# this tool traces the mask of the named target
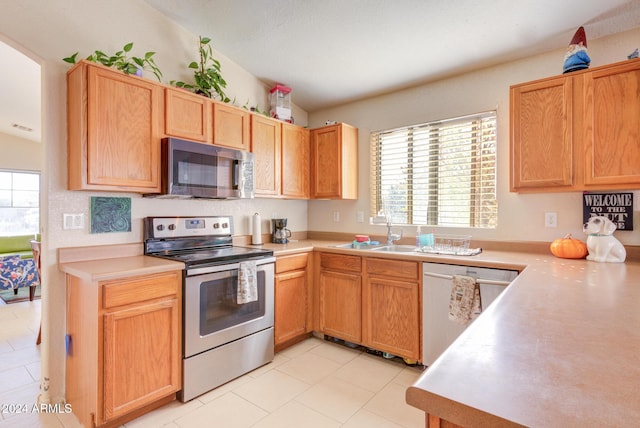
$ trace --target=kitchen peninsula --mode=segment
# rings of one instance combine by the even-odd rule
[[[510,254],[506,257],[511,260],[519,258],[528,265],[522,273],[487,311],[480,316],[407,392],[407,402],[431,415],[430,427],[448,426],[447,421],[464,427],[535,426],[548,427],[591,426],[638,426],[640,422],[640,399],[637,394],[637,386],[640,381],[640,314],[636,306],[640,298],[640,266],[636,261],[621,264],[557,259],[553,257]],[[496,259],[505,260],[504,256],[496,254]]]
[[[554,258],[551,254],[502,251],[485,251],[474,257],[452,257],[411,253],[384,255],[394,258],[516,269],[522,272],[507,289],[407,391],[407,402],[431,415],[431,427],[447,426],[482,427],[519,426],[640,426],[640,399],[636,393],[640,378],[640,311],[636,310],[640,297],[640,263],[634,260],[619,264]],[[316,250],[354,254],[363,251],[336,248],[318,241],[310,245],[304,242],[273,246],[276,255],[311,246]]]

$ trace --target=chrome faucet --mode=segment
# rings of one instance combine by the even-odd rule
[[[394,245],[394,241],[396,241],[402,238],[403,234],[403,229],[401,228],[399,236],[398,234],[394,234],[392,230],[392,224],[390,220],[388,220],[387,223],[387,245]]]

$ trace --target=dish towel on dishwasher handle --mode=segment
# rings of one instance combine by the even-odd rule
[[[244,304],[256,301],[258,300],[257,277],[257,266],[255,261],[245,261],[239,263],[238,272],[237,297],[237,304]]]
[[[481,313],[482,309],[480,291],[480,287],[474,278],[462,275],[453,275],[448,318],[461,324],[465,324],[476,317]]]

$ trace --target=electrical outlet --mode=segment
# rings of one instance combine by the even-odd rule
[[[557,227],[557,213],[553,212],[546,212],[545,215],[545,227],[553,228]]]
[[[84,214],[80,213],[73,214],[65,213],[63,215],[63,230],[80,229],[84,229]]]
[[[362,211],[357,211],[356,216],[356,221],[359,223],[363,223],[364,221],[364,212]]]
[[[334,211],[333,214],[333,222],[339,222],[340,220],[340,213],[338,211]]]

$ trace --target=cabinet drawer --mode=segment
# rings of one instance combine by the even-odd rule
[[[295,270],[305,269],[307,265],[308,259],[308,253],[302,253],[304,254],[299,254],[287,256],[277,257],[275,265],[275,274]]]
[[[366,266],[366,270],[368,274],[380,275],[413,280],[418,280],[419,276],[419,267],[417,262],[403,261],[387,259],[367,258]]]
[[[333,269],[343,271],[347,271],[361,273],[361,257],[357,256],[344,255],[324,253],[321,255],[321,259],[320,264],[321,268],[329,269]]]
[[[178,294],[181,286],[181,281],[182,271],[173,271],[165,273],[153,275],[140,276],[102,283],[103,303],[103,308],[110,308]]]

